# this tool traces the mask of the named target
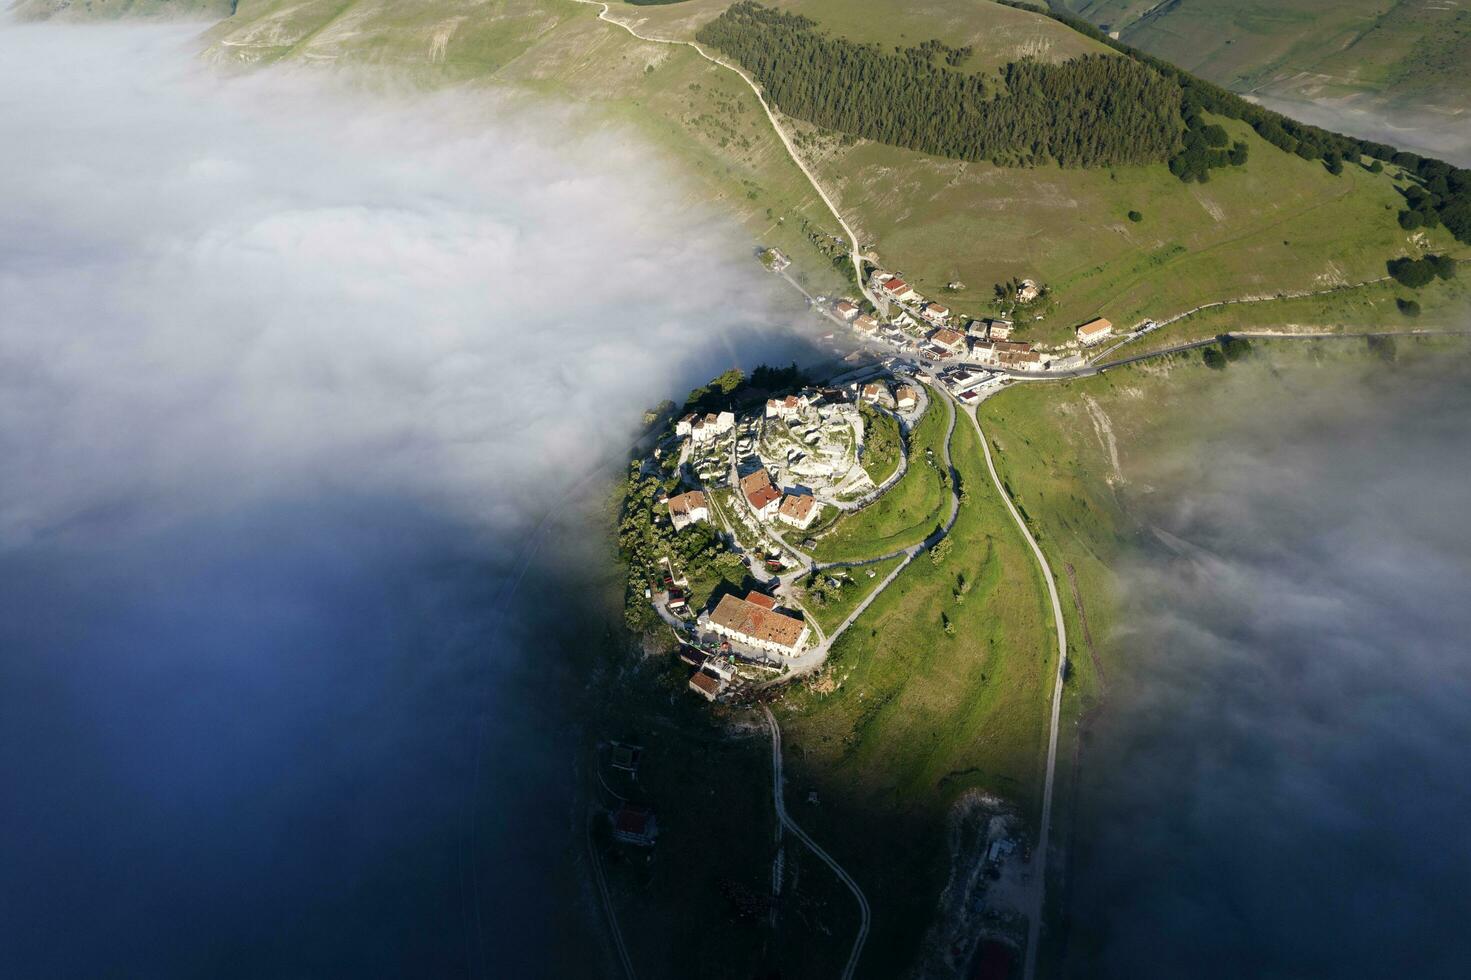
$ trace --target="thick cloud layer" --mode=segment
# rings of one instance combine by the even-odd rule
[[[1269,381],[1265,372],[1224,400],[1198,446],[1140,476],[1157,489],[1146,511],[1164,533],[1157,551],[1124,569],[1132,631],[1122,640],[1129,666],[1116,682],[1083,756],[1083,801],[1071,915],[1074,976],[1462,977],[1471,963],[1471,941],[1464,927],[1471,849],[1465,829],[1471,798],[1465,755],[1471,740],[1471,605],[1465,600],[1471,576],[1471,428],[1471,385],[1462,354],[1440,365],[1385,369],[1363,384],[1352,371],[1287,369]]]
[[[579,596],[538,568],[508,603],[540,524],[603,458],[618,461],[641,408],[729,365],[796,355],[801,345],[781,323],[796,311],[748,258],[748,246],[682,200],[677,184],[617,131],[581,132],[571,110],[510,108],[484,92],[401,99],[355,96],[318,74],[219,81],[193,63],[190,33],[174,28],[19,28],[0,37],[0,562],[0,840],[0,964],[13,976],[525,976],[600,971],[570,869],[581,824],[569,805],[574,753],[564,701],[582,682],[573,669]]]
[[[1306,101],[1265,96],[1251,96],[1252,100],[1267,108],[1306,123],[1359,138],[1383,142],[1401,149],[1441,159],[1462,167],[1471,165],[1471,128],[1462,116],[1400,106],[1392,109],[1379,102],[1367,98],[1329,99]]]

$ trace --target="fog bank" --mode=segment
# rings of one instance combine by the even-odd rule
[[[603,968],[573,867],[580,815],[571,812],[572,694],[579,687],[576,582],[538,566],[545,518],[567,521],[567,492],[626,446],[639,410],[733,364],[802,356],[787,325],[797,309],[756,266],[742,237],[687,204],[671,176],[617,130],[591,130],[566,107],[511,108],[487,93],[367,99],[317,73],[218,80],[194,62],[193,29],[24,27],[0,30],[0,470],[0,768],[7,786],[0,812],[0,961],[13,976],[596,976]]]
[[[1199,442],[1171,458],[1140,462],[1139,482],[1156,488],[1140,512],[1166,536],[1122,567],[1129,631],[1117,640],[1125,666],[1085,741],[1070,917],[1070,976],[1465,977],[1471,954],[1464,919],[1471,850],[1464,828],[1471,797],[1464,754],[1471,739],[1471,607],[1465,600],[1471,576],[1471,428],[1471,377],[1463,354],[1432,364],[1379,368],[1231,367],[1239,379],[1199,425]]]
[[[1305,123],[1361,139],[1382,142],[1400,149],[1443,160],[1461,167],[1471,166],[1471,120],[1462,115],[1401,107],[1393,108],[1367,97],[1336,98],[1308,101],[1253,94],[1245,97],[1257,104]]]

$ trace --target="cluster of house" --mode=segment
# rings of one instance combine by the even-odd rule
[[[834,304],[833,311],[838,318],[851,324],[859,333],[880,338],[901,347],[916,345],[921,354],[933,359],[968,357],[986,365],[1010,372],[1043,371],[1054,365],[1052,356],[1028,343],[1010,340],[1011,322],[999,319],[971,320],[963,329],[950,323],[951,311],[940,303],[928,301],[900,276],[876,270],[869,280],[875,296],[905,306],[889,325],[864,312],[852,300],[842,299]],[[1098,317],[1076,328],[1077,342],[1083,347],[1092,346],[1112,335],[1114,328],[1109,320]],[[1018,284],[1017,299],[1023,303],[1034,301],[1041,295],[1041,286],[1027,278]],[[921,329],[925,324],[933,328],[921,342],[913,341],[902,328]]]
[[[810,528],[820,514],[820,506],[812,495],[804,493],[784,492],[772,482],[768,471],[764,466],[740,479],[740,490],[752,512],[760,521],[769,522],[775,520],[803,530]]]
[[[714,441],[720,436],[733,430],[735,426],[735,415],[729,411],[723,411],[719,413],[708,413],[702,416],[697,413],[687,415],[676,423],[676,436],[687,436],[696,443],[700,443]]]
[[[892,390],[884,381],[873,381],[857,385],[858,396],[861,401],[906,413],[914,410],[919,405],[919,393],[913,385],[903,384]]]

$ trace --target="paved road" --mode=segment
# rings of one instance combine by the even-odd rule
[[[861,955],[871,925],[871,912],[869,903],[861,888],[848,872],[813,840],[791,817],[786,809],[784,799],[784,782],[780,727],[769,708],[763,704],[762,708],[772,734],[773,785],[775,810],[779,823],[808,846],[819,859],[823,861],[850,890],[858,903],[860,914],[860,925],[849,957],[841,974],[842,980],[851,980]]]
[[[1044,903],[1059,725],[1067,652],[1066,628],[1059,596],[1050,566],[1042,550],[1007,493],[994,464],[988,441],[973,410],[966,410],[981,443],[987,468],[997,492],[1028,544],[1037,562],[1048,591],[1053,613],[1058,648],[1057,667],[1054,680],[1042,810],[1037,851],[1038,865],[1034,873],[1032,909],[1028,910],[1029,931],[1023,980],[1034,980]]]

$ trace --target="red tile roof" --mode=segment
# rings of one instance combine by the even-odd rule
[[[727,594],[722,598],[710,617],[712,623],[725,629],[744,636],[785,647],[795,647],[806,627],[803,621],[767,608],[762,605]]]

